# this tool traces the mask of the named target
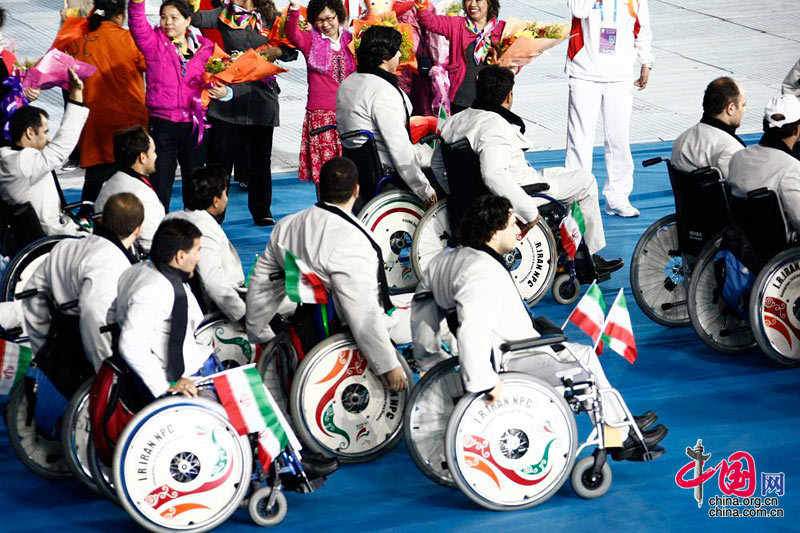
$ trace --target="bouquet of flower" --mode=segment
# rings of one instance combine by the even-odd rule
[[[275,19],[269,37],[269,45],[274,47],[282,45],[294,48],[294,46],[287,37],[285,31],[285,26],[290,6],[287,6],[279,17]],[[298,23],[299,28],[304,31],[308,31],[312,28],[307,19],[307,7],[300,7],[300,17]]]
[[[463,16],[463,6],[461,0],[455,0],[448,5],[444,11],[444,14],[448,16]]]
[[[50,49],[34,66],[27,70],[22,79],[23,88],[37,88],[43,90],[58,86],[64,90],[68,90],[69,84],[69,76],[68,69],[72,67],[77,76],[82,80],[89,78],[97,70],[96,66],[77,60],[71,56],[56,49]]]
[[[546,51],[569,38],[570,24],[566,23],[546,23],[534,21],[528,22],[509,17],[500,42],[495,48],[496,58],[495,62],[504,67],[521,68]]]
[[[373,18],[359,19],[353,21],[353,39],[349,45],[354,56],[360,45],[362,33],[372,26],[386,26],[391,27],[400,32],[402,36],[402,42],[400,48],[401,57],[398,69],[401,70],[405,68],[417,70],[417,62],[414,50],[413,28],[408,24],[400,23],[395,13],[392,11]]]
[[[205,69],[204,79],[209,87],[214,84],[221,85],[228,85],[262,80],[290,71],[274,64],[267,58],[266,51],[270,45],[266,45],[258,49],[250,49],[244,52],[235,52],[229,55],[216,46],[213,54],[206,64]],[[207,106],[210,100],[205,90],[202,99],[204,106]]]

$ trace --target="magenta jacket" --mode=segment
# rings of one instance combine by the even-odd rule
[[[159,27],[151,27],[145,15],[145,2],[129,1],[128,11],[130,31],[135,43],[146,59],[146,104],[151,117],[156,117],[176,122],[192,122],[193,100],[200,97],[204,85],[203,76],[206,64],[213,52],[213,42],[201,36],[197,36],[200,46],[193,56],[186,64],[186,73],[182,73],[181,63],[176,48]]]
[[[419,10],[417,14],[420,25],[427,30],[445,37],[449,42],[449,63],[445,67],[448,73],[450,82],[449,99],[453,100],[466,75],[465,53],[468,46],[477,39],[476,35],[469,31],[466,25],[466,17],[460,16],[436,15],[431,8]],[[492,33],[492,43],[500,42],[505,25],[505,21],[499,21]]]

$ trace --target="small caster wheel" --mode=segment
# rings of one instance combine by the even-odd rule
[[[572,470],[570,478],[573,489],[578,496],[585,499],[592,499],[600,497],[607,493],[612,483],[612,472],[610,467],[607,462],[604,463],[600,473],[596,476],[592,476],[592,468],[594,464],[594,456],[589,456],[581,459],[576,463]]]
[[[556,302],[562,305],[566,305],[574,303],[577,300],[580,293],[580,284],[576,276],[570,284],[570,274],[561,274],[555,278],[552,288],[552,295]]]
[[[249,500],[248,509],[252,521],[257,525],[264,527],[269,527],[277,525],[285,518],[288,508],[288,504],[285,495],[280,490],[276,493],[273,505],[268,508],[268,504],[272,491],[272,487],[267,486],[259,489],[252,494]]]

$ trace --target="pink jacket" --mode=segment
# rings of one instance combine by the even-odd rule
[[[213,42],[201,36],[197,36],[200,46],[193,56],[186,64],[186,72],[182,73],[181,63],[174,45],[159,27],[151,27],[145,15],[145,2],[129,1],[128,11],[130,31],[135,43],[144,56],[147,64],[146,73],[146,104],[151,116],[177,122],[191,122],[204,85],[203,76],[206,64],[213,52]]]
[[[349,47],[352,37],[350,33],[342,27],[342,34],[340,39],[341,49],[339,53],[333,51],[328,40],[322,38],[320,33],[315,29],[308,31],[301,30],[298,26],[300,11],[290,9],[285,26],[285,32],[287,37],[298,50],[305,56],[308,68],[307,73],[308,89],[307,110],[336,110],[336,95],[341,81],[355,71],[355,61]],[[339,71],[334,63],[333,58],[337,54],[344,57]]]
[[[451,84],[448,97],[453,100],[466,75],[465,53],[468,46],[478,37],[467,29],[466,22],[466,17],[460,16],[436,15],[431,8],[426,9],[418,10],[418,19],[422,27],[429,31],[443,36],[449,40],[449,62],[445,67],[448,73]],[[491,34],[493,43],[500,41],[505,25],[505,21],[499,21]]]

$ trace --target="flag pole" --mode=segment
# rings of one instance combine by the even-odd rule
[[[576,305],[570,313],[561,328],[562,332],[565,329],[575,311],[580,303],[580,299]],[[588,294],[589,291],[593,285],[596,285],[596,278],[594,278],[592,283],[587,290],[588,291],[584,294]]]
[[[602,326],[600,335],[598,337],[595,341],[592,351],[596,353],[597,348],[602,338],[608,323],[608,319],[611,313],[611,311],[616,304],[623,290],[621,287],[611,306],[608,313],[607,313]]]

